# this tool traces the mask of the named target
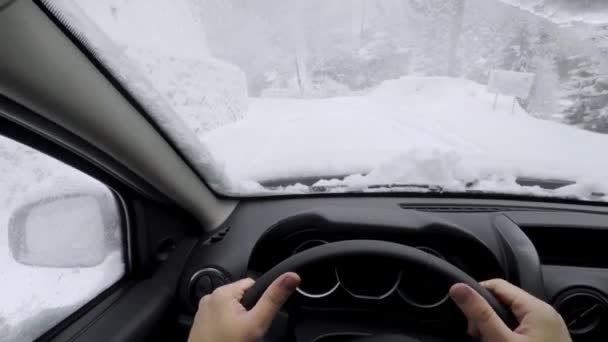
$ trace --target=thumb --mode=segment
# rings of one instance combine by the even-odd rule
[[[249,312],[258,325],[259,323],[264,331],[269,327],[276,314],[294,291],[300,283],[300,278],[297,274],[289,272],[279,276],[266,290],[256,305]]]
[[[483,297],[470,287],[464,284],[455,284],[450,289],[449,294],[452,299],[461,310],[467,318],[470,327],[473,326],[478,330],[483,340],[488,341],[499,342],[508,341],[513,333],[503,322]]]
[[[239,301],[241,300],[244,294],[248,289],[252,287],[255,282],[250,278],[245,278],[247,279],[242,279],[238,281],[224,286],[224,290],[226,295],[227,295],[231,298],[237,299]]]

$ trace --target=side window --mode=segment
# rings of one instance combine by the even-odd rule
[[[113,195],[107,187],[85,174],[42,153],[0,135],[0,289],[0,340],[5,341],[29,341],[38,337],[84,305],[120,279],[125,273],[120,210]]]

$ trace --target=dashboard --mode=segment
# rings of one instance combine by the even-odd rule
[[[450,263],[477,280],[504,278],[555,306],[565,319],[576,342],[608,339],[608,255],[603,252],[608,238],[608,211],[603,208],[529,202],[465,200],[459,202],[427,200],[423,202],[400,198],[307,198],[244,202],[221,227],[204,238],[193,252],[184,270],[179,292],[183,321],[187,323],[194,313],[198,299],[223,284],[248,276],[255,278],[289,257],[318,246],[346,240],[380,240],[413,247]],[[424,336],[429,341],[428,335],[462,336],[467,323],[446,295],[451,283],[423,267],[384,258],[354,256],[310,265],[298,271],[303,281],[288,304],[290,315],[279,315],[270,333],[280,341],[289,327],[296,341],[346,341],[348,337],[407,331],[408,336]]]

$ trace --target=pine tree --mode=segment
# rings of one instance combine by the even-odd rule
[[[540,116],[546,116],[556,114],[558,111],[559,85],[559,77],[556,65],[553,59],[546,57],[535,57],[531,64],[536,74],[532,90],[528,101],[527,102],[527,108],[530,112]]]
[[[515,35],[511,39],[507,46],[502,50],[502,57],[498,63],[498,67],[501,69],[515,71],[525,72],[530,70],[530,61],[533,55],[531,38],[532,36],[532,30],[528,23],[523,23],[516,31]]]
[[[541,23],[538,27],[537,32],[530,40],[530,60],[527,71],[535,73],[535,78],[529,98],[525,102],[525,107],[529,112],[541,117],[556,115],[559,110],[558,105],[560,93],[560,79],[556,62],[557,52],[556,36],[549,25],[544,25]]]
[[[451,21],[449,50],[449,59],[447,69],[447,75],[450,76],[455,77],[459,74],[460,70],[458,57],[458,53],[460,42],[460,37],[462,33],[463,27],[463,23],[466,3],[465,0],[456,0],[454,5],[453,12]]]
[[[568,93],[568,97],[571,101],[572,105],[566,109],[567,121],[572,124],[578,125],[584,128],[600,132],[608,132],[608,67],[606,67],[604,60],[594,60],[587,57],[580,56],[576,57],[577,63],[575,67],[569,72],[569,80],[567,84]]]
[[[413,51],[413,63],[412,68],[414,72],[425,74],[431,76],[446,75],[450,59],[450,34],[455,13],[459,12],[455,8],[457,4],[452,1],[440,0],[407,0],[407,7],[410,12],[407,19],[411,24],[408,28],[410,31],[409,35],[411,40],[409,42]]]

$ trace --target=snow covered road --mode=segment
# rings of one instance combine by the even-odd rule
[[[473,178],[491,173],[544,178],[555,178],[604,183],[607,179],[608,160],[600,157],[608,144],[608,136],[590,132],[562,124],[532,117],[517,105],[512,113],[512,98],[500,97],[496,110],[493,109],[494,95],[487,92],[484,86],[464,79],[407,77],[399,80],[386,82],[367,95],[324,99],[281,99],[255,98],[250,100],[250,110],[244,119],[211,132],[202,138],[218,159],[223,161],[229,174],[236,179],[262,181],[271,179],[366,173],[391,165],[418,164],[422,160],[440,162],[443,166],[455,167]],[[402,173],[392,167],[391,179],[382,179],[385,183],[393,181],[412,181],[412,170]],[[414,180],[425,181],[424,175],[417,175]]]

